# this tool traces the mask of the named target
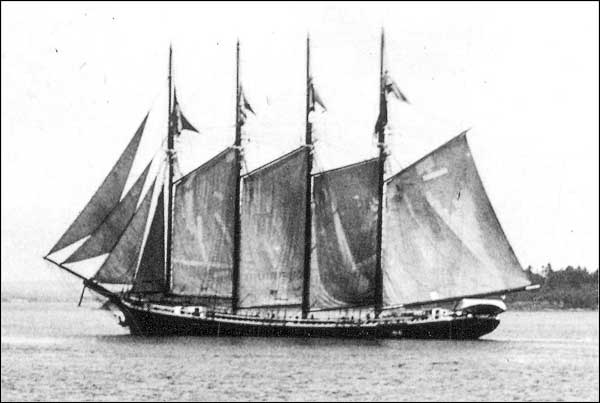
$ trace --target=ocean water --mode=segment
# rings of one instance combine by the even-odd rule
[[[90,308],[77,308],[73,304],[1,303],[1,401],[28,400],[75,401],[80,400],[261,400],[396,401],[429,400],[487,401],[494,400],[570,400],[599,401],[599,355],[598,312],[507,312],[501,316],[501,325],[492,333],[478,341],[362,340],[184,337],[148,338],[131,336],[119,326],[109,312]]]

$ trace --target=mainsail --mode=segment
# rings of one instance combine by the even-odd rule
[[[94,276],[93,279],[100,283],[123,284],[131,284],[133,279],[144,237],[144,232],[150,211],[151,203],[156,183],[155,181],[148,190],[135,214],[120,237],[118,241],[106,260]]]
[[[166,290],[165,267],[165,223],[164,190],[161,190],[156,203],[154,214],[143,249],[138,269],[135,275],[132,290],[134,292],[163,292]]]
[[[306,160],[307,147],[302,147],[247,175],[243,181],[243,192],[241,222],[240,307],[270,306],[300,304],[302,295],[304,244],[304,230]]]
[[[429,301],[503,290],[525,286],[529,283],[500,225],[487,196],[475,166],[466,138],[466,132],[461,134],[388,180],[384,204],[382,265],[384,278],[383,294],[385,305]]]
[[[348,305],[373,305],[375,268],[377,211],[378,199],[377,194],[378,158],[324,172],[314,176],[313,190],[314,198],[313,230],[314,249],[311,267],[311,282],[310,295],[312,308],[336,308]]]
[[[70,256],[62,263],[65,264],[79,261],[101,255],[111,251],[133,216],[145,183],[150,166],[150,162],[123,199],[84,243]]]
[[[177,294],[203,296],[231,297],[232,280],[233,217],[235,205],[235,186],[237,175],[235,153],[235,148],[229,148],[184,177],[176,185],[174,200],[174,217],[172,259],[172,291]]]
[[[89,235],[101,224],[114,208],[118,205],[129,175],[144,129],[148,116],[147,114],[131,140],[103,182],[87,204],[75,220],[54,246],[48,254],[51,254],[68,246],[80,240]]]

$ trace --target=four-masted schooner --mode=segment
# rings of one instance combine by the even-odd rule
[[[389,93],[406,102],[406,98],[384,69],[384,36],[382,30],[378,118],[375,127],[379,153],[372,159],[321,172],[313,172],[313,131],[309,113],[324,105],[315,89],[310,72],[310,38],[307,43],[305,142],[300,147],[250,172],[243,172],[242,127],[252,109],[243,92],[239,75],[239,41],[236,50],[237,72],[235,142],[217,155],[181,178],[174,179],[175,150],[174,139],[182,130],[196,130],[183,115],[172,84],[172,49],[169,53],[169,101],[166,155],[158,172],[150,176],[150,163],[123,196],[148,116],[144,120],[103,183],[45,259],[83,280],[84,286],[109,299],[133,334],[154,335],[172,334],[285,336],[477,338],[494,330],[499,322],[496,316],[507,308],[501,300],[482,297],[534,288],[528,280],[502,230],[478,175],[464,132],[396,174],[385,178],[387,107]],[[107,256],[91,279],[71,269],[70,264],[103,255]],[[82,242],[66,260],[60,262],[50,256],[77,242]],[[127,285],[121,292],[112,291],[108,285]]]

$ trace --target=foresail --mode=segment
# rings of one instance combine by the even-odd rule
[[[84,243],[70,256],[62,264],[71,263],[98,256],[110,252],[129,223],[133,216],[145,183],[150,166],[150,162],[123,199]]]
[[[302,295],[304,251],[304,233],[306,177],[306,148],[302,147],[244,177],[241,222],[240,307],[300,304]]]
[[[390,179],[387,183],[384,205],[382,262],[384,279],[384,304],[388,305],[435,300],[503,290],[525,286],[529,283],[500,225],[487,196],[477,171],[464,132],[455,138]]]
[[[237,167],[234,148],[229,148],[186,176],[176,184],[174,199],[174,216],[172,256],[172,290],[175,294],[205,296],[231,297],[232,285],[232,261],[234,216]]]
[[[161,190],[156,203],[154,214],[146,239],[143,249],[138,269],[135,275],[132,290],[134,292],[163,292],[166,290],[165,267],[165,226],[164,191]]]
[[[93,277],[94,280],[101,283],[120,284],[131,284],[132,282],[143,241],[144,233],[150,210],[153,193],[156,183],[153,183],[147,192],[130,222],[113,249],[103,264]]]
[[[378,198],[378,159],[372,159],[361,163],[320,173],[314,177],[313,184],[314,203],[313,218],[313,257],[311,265],[311,286],[310,290],[311,308],[332,308],[353,305],[369,305],[374,303],[374,278],[375,274]]]
[[[105,219],[112,210],[116,207],[119,202],[128,178],[142,135],[148,116],[147,114],[138,129],[124,151],[100,186],[87,204],[75,220],[54,246],[48,254],[51,254],[72,244],[91,234]]]

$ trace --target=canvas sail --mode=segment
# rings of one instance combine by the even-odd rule
[[[155,184],[154,182],[147,192],[134,215],[111,252],[103,264],[93,277],[97,282],[115,284],[131,284],[135,271],[143,241],[144,233],[149,214]]]
[[[244,177],[241,213],[241,251],[240,274],[240,307],[289,305],[301,303],[303,277],[306,174],[307,167],[306,160],[307,148],[302,147]]]
[[[390,179],[387,183],[384,205],[382,263],[384,281],[383,294],[385,305],[427,301],[497,291],[525,286],[529,283],[500,225],[487,196],[471,155],[465,132],[455,138]]]
[[[149,163],[143,172],[131,188],[123,199],[84,243],[70,256],[62,263],[65,264],[75,262],[94,257],[110,252],[129,223],[133,216],[145,183],[150,166]]]
[[[174,199],[174,215],[172,255],[172,291],[177,294],[203,296],[231,297],[232,287],[232,263],[234,216],[237,167],[234,148],[228,148],[208,162],[186,176],[176,185]]]
[[[314,204],[313,217],[313,248],[311,268],[311,286],[310,290],[311,308],[333,308],[351,305],[369,305],[374,303],[374,282],[377,245],[378,177],[378,158],[315,175],[313,183]]]
[[[138,269],[135,275],[132,290],[134,292],[163,292],[166,290],[165,271],[165,223],[164,192],[161,190],[157,200],[153,218],[150,227],[143,249]]]
[[[128,178],[142,135],[148,116],[147,114],[138,129],[108,175],[87,204],[75,220],[54,246],[48,254],[51,254],[72,244],[91,234],[105,219],[116,206],[119,202]]]

